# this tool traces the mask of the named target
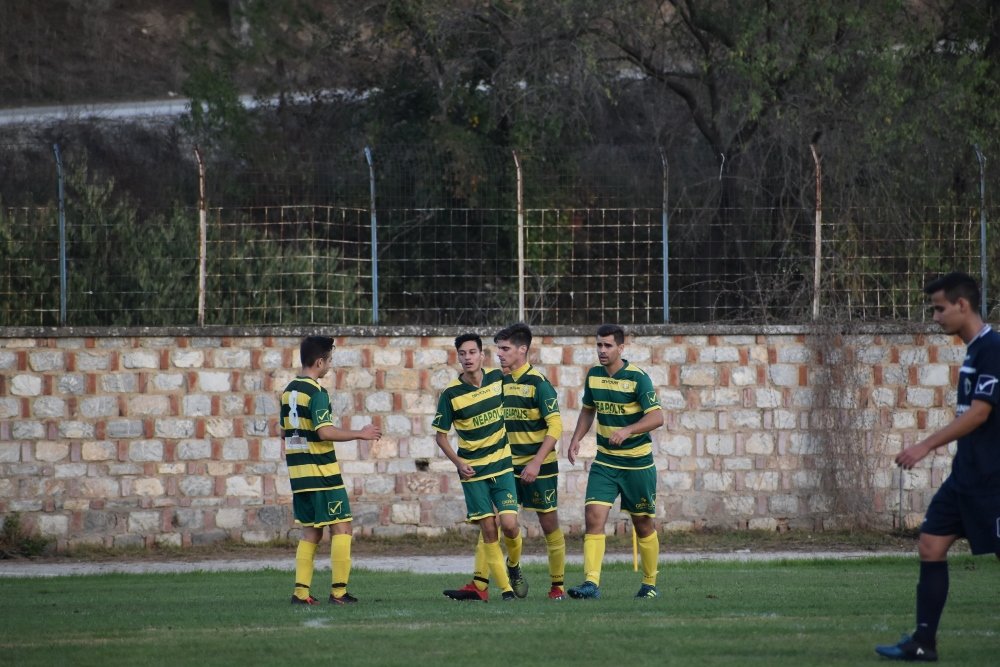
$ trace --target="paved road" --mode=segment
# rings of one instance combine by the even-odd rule
[[[195,561],[58,562],[0,561],[0,577],[48,577],[118,573],[176,573],[200,571],[216,572],[227,571],[253,571],[267,569],[294,571],[294,553],[286,557],[254,559],[214,559]],[[661,554],[661,562],[732,561],[742,562],[821,559],[856,559],[883,556],[914,555],[909,552],[881,552],[861,551],[839,552],[757,552],[741,550],[727,553],[689,553]],[[353,560],[355,570],[404,571],[419,573],[468,573],[472,567],[472,555],[463,556],[372,556],[358,555]],[[630,562],[633,555],[608,553],[604,562]],[[526,563],[545,563],[545,555],[526,555],[522,560]],[[327,559],[317,558],[317,570],[330,567]],[[578,554],[567,558],[569,564],[580,564],[583,560]]]

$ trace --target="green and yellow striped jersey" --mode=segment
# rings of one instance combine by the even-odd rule
[[[293,493],[339,488],[344,486],[336,454],[334,441],[321,441],[316,433],[320,427],[333,424],[332,420],[329,393],[310,377],[297,377],[288,384],[281,397],[281,424],[285,441],[285,454],[291,486]]]
[[[556,391],[544,375],[529,364],[525,365],[504,377],[503,394],[504,418],[508,441],[510,445],[515,473],[517,476],[537,453],[546,435],[551,435],[557,442],[563,430]],[[553,449],[545,458],[538,477],[550,477],[558,473],[557,451]]]
[[[458,456],[476,470],[474,476],[468,479],[462,479],[462,483],[494,477],[512,470],[511,453],[507,440],[503,416],[503,372],[498,369],[483,369],[482,385],[477,387],[462,381],[460,376],[451,382],[442,393],[432,425],[438,432],[448,434],[454,425],[459,441]]]
[[[594,463],[623,469],[643,469],[654,465],[652,453],[652,440],[649,433],[635,434],[618,446],[610,445],[609,436],[619,429],[637,423],[648,412],[661,409],[655,389],[649,376],[641,369],[623,359],[624,366],[613,376],[609,376],[604,366],[595,366],[588,372],[581,405],[596,411],[597,423],[597,453]]]

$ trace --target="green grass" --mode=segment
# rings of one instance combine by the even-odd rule
[[[640,581],[629,565],[608,565],[603,575],[601,600],[553,602],[543,598],[547,576],[542,566],[525,567],[533,588],[527,600],[503,603],[494,588],[489,604],[451,602],[440,591],[466,583],[461,576],[370,572],[355,568],[350,590],[363,601],[355,607],[290,607],[292,573],[269,570],[253,573],[201,573],[170,575],[118,575],[0,580],[0,665],[299,665],[400,666],[454,664],[475,667],[526,665],[840,665],[881,664],[873,652],[873,644],[894,642],[900,632],[912,630],[916,559],[883,557],[863,560],[759,563],[705,562],[661,565],[659,599],[639,602],[631,599]],[[951,561],[951,594],[938,640],[942,659],[954,665],[995,665],[1000,644],[1000,561],[959,555]],[[316,572],[317,597],[328,584],[329,571]],[[580,583],[579,566],[569,568],[569,584]]]

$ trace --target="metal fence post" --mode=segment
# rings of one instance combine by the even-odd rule
[[[63,165],[59,147],[56,142],[53,147],[57,170],[58,207],[59,253],[60,299],[59,325],[67,326],[67,259],[66,236],[65,207],[64,182]]]
[[[665,153],[661,147],[660,154],[663,169],[662,176],[662,206],[661,217],[663,254],[662,261],[663,283],[663,323],[669,323],[669,272],[668,268],[669,248],[668,223],[669,209],[669,191],[668,187],[669,165]]]
[[[985,197],[985,158],[977,143],[974,147],[980,167],[980,238],[981,246],[980,255],[981,291],[981,316],[985,320],[988,315],[987,278],[988,280],[987,269],[986,220]]]
[[[206,189],[206,171],[202,155],[199,148],[195,145],[194,152],[198,163],[199,185],[199,200],[198,204],[199,214],[199,260],[197,317],[198,325],[203,327],[205,323],[206,295],[207,253],[207,212]]]
[[[516,170],[517,226],[517,262],[518,284],[518,321],[525,322],[525,269],[524,246],[524,214],[523,191],[523,174],[520,160],[516,150],[512,150],[513,157]]]
[[[372,283],[372,321],[374,325],[379,325],[378,286],[378,261],[377,230],[375,178],[372,153],[367,145],[364,149],[364,154],[369,167],[370,185],[370,203],[371,237]]]
[[[815,190],[816,194],[814,232],[814,276],[812,318],[815,322],[819,317],[820,311],[822,248],[822,180],[821,163],[818,148],[818,142],[821,136],[821,132],[817,132],[811,137],[810,147],[815,165]]]

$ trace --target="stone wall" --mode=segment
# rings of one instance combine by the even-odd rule
[[[13,512],[63,547],[92,542],[108,546],[199,545],[227,538],[255,543],[288,536],[294,529],[277,422],[280,391],[297,370],[299,337],[317,330],[0,330],[0,516]],[[659,477],[657,518],[666,530],[702,527],[820,530],[868,521],[882,527],[917,524],[933,491],[947,473],[951,455],[945,450],[901,477],[890,461],[900,447],[952,419],[956,374],[965,350],[955,338],[900,328],[841,335],[798,327],[663,327],[644,327],[628,341],[624,357],[648,370],[666,411],[666,426],[653,434]],[[335,370],[325,380],[343,425],[356,429],[373,418],[385,433],[378,443],[339,443],[338,454],[351,497],[358,534],[434,533],[463,525],[464,506],[455,468],[437,451],[431,426],[438,394],[456,373],[453,331],[425,332],[387,329],[341,331],[333,359]],[[560,446],[565,449],[579,413],[582,380],[596,358],[590,329],[538,328],[531,358],[559,391],[565,430]],[[575,467],[561,460],[560,513],[565,530],[581,530],[586,475],[595,446],[592,432]],[[609,530],[622,530],[628,522],[616,513]],[[537,521],[524,522],[537,535]]]

